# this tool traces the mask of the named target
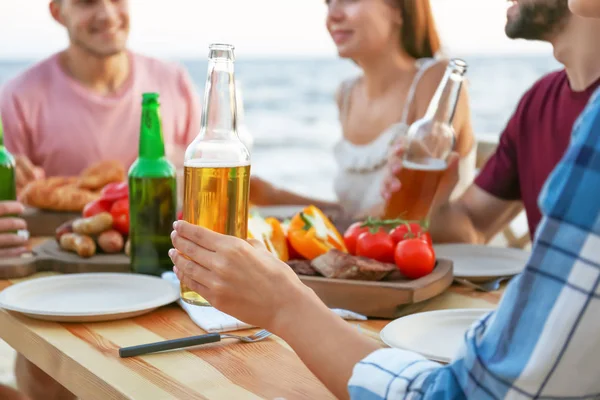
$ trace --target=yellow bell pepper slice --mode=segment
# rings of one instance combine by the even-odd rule
[[[261,240],[265,245],[269,251],[282,261],[289,261],[289,255],[286,236],[280,222],[274,218],[267,218],[265,219],[256,214],[255,215],[251,215],[248,221],[248,238]]]
[[[328,252],[329,250],[336,249],[343,252],[347,252],[343,238],[329,219],[325,216],[321,210],[316,207],[311,205],[293,217],[289,225],[288,232],[288,238],[291,245],[295,251],[307,259],[312,260]]]

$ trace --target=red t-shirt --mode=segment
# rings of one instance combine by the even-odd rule
[[[600,85],[600,79],[584,91],[578,92],[571,90],[566,71],[562,70],[546,75],[535,84],[523,97],[501,136],[498,147],[475,180],[476,185],[496,197],[506,200],[522,200],[527,216],[530,234],[532,238],[542,217],[537,203],[538,197],[547,178],[562,157],[569,144],[573,125],[597,87]]]

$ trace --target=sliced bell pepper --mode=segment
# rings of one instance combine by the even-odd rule
[[[328,218],[324,215],[322,211],[316,207],[311,205],[293,217],[290,223],[288,231],[288,238],[293,248],[306,259],[311,260],[330,251],[328,250],[336,249],[343,252],[347,252],[342,236]]]
[[[288,248],[289,260],[300,260],[305,258],[302,255],[297,252],[291,244],[288,233],[289,233],[289,228],[291,221],[291,219],[287,219],[281,223],[281,226],[286,237],[286,241]]]
[[[265,219],[256,214],[255,215],[251,215],[248,221],[248,238],[261,240],[270,252],[283,261],[288,261],[289,257],[287,241],[285,234],[279,221],[274,218],[267,218]]]

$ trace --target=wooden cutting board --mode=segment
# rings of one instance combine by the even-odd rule
[[[27,223],[29,232],[31,237],[50,236],[54,237],[57,228],[64,223],[77,218],[81,217],[81,213],[71,212],[64,212],[43,210],[35,208],[26,207],[24,214],[21,216]]]
[[[129,257],[123,253],[117,254],[98,254],[89,258],[81,258],[77,254],[65,251],[60,248],[55,240],[48,240],[33,248],[33,253],[16,258],[0,259],[0,279],[9,279],[22,278],[38,272],[42,272],[51,271],[63,273],[104,272],[130,272],[130,264]]]
[[[429,275],[415,280],[401,279],[397,280],[367,281],[337,279],[309,276],[299,276],[303,283],[311,288],[328,307],[350,310],[369,317],[386,318],[396,318],[402,315],[406,307],[416,305],[439,295],[445,291],[453,282],[453,262],[446,259],[438,259],[436,267]]]

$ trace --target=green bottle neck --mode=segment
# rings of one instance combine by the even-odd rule
[[[0,119],[0,166],[5,167],[10,167],[14,168],[15,166],[15,162],[14,158],[9,151],[5,148],[3,140],[3,132],[2,123]]]
[[[0,120],[0,149],[1,151],[4,147],[3,135],[3,127],[1,117]]]
[[[139,149],[139,157],[146,159],[159,159],[165,157],[165,150],[161,119],[158,102],[153,104],[144,104],[142,108]]]

